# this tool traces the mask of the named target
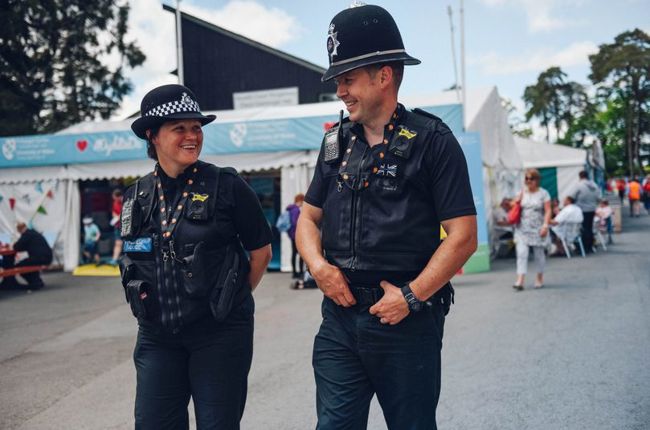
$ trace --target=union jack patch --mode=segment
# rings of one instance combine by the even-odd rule
[[[377,174],[383,176],[389,176],[395,178],[397,174],[397,165],[395,164],[380,164],[379,168],[378,169]]]

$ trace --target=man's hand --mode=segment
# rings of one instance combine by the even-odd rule
[[[333,300],[338,305],[348,307],[355,305],[356,301],[349,288],[347,281],[340,269],[326,262],[314,269],[311,273],[315,280],[319,288],[324,294],[327,297]]]
[[[373,315],[377,316],[382,324],[386,324],[395,325],[402,321],[410,312],[405,298],[400,288],[384,280],[379,284],[384,291],[384,295],[380,301],[379,301],[368,310]]]

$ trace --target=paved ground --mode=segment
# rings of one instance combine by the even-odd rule
[[[447,321],[443,354],[443,385],[439,411],[439,429],[546,429],[650,429],[650,216],[637,219],[625,219],[625,232],[616,236],[610,251],[583,258],[554,258],[548,263],[546,289],[517,292],[512,291],[514,260],[497,261],[491,273],[456,278],[456,303]],[[74,278],[65,273],[46,274],[47,288],[35,293],[0,291],[0,428],[29,430],[84,429],[132,429],[134,374],[131,356],[136,330],[116,278]],[[310,359],[312,343],[319,324],[320,293],[316,291],[290,291],[286,274],[269,274],[255,295],[257,300],[255,354],[250,380],[250,393],[242,429],[306,430],[315,427],[314,387]],[[386,429],[380,410],[373,403],[369,429]]]

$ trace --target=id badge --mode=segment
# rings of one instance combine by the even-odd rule
[[[148,237],[143,237],[141,238],[137,238],[133,240],[125,240],[123,243],[123,252],[142,253],[148,253],[152,251],[152,238]]]

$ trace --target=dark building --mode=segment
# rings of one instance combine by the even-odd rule
[[[299,104],[333,100],[336,89],[332,82],[322,83],[321,78],[326,69],[296,57],[234,33],[185,13],[181,13],[182,33],[184,84],[194,91],[203,110],[228,110],[234,108],[233,93],[274,89],[297,87]],[[174,13],[176,9],[163,4],[164,9]]]

